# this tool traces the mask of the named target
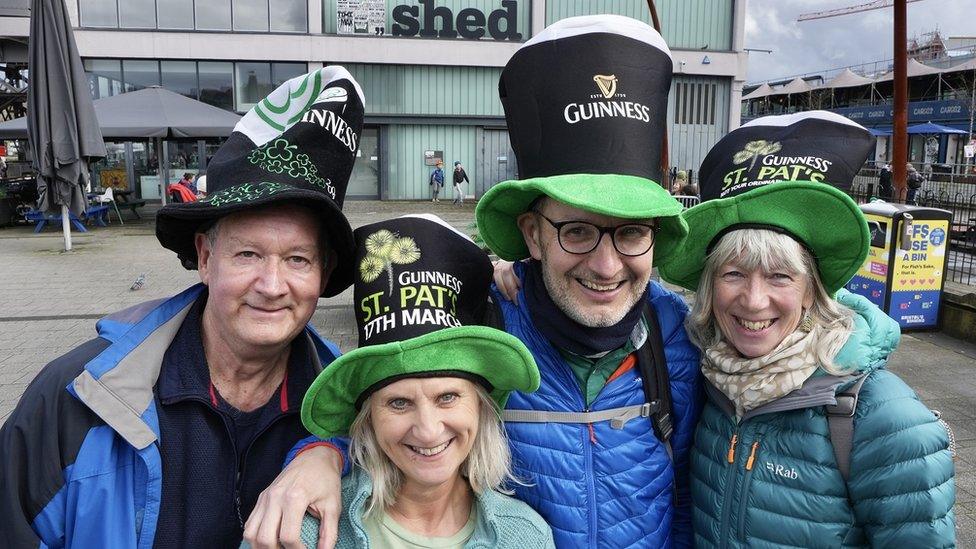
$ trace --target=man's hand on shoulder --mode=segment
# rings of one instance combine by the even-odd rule
[[[514,271],[514,263],[503,260],[498,260],[494,265],[494,281],[500,293],[508,300],[517,303],[517,295],[520,288],[520,282]]]
[[[341,511],[341,483],[342,457],[333,447],[323,445],[310,448],[299,453],[293,460],[259,497],[256,505],[245,526],[244,539],[254,549],[277,549],[282,546],[288,549],[305,549],[301,539],[301,525],[306,511],[321,520],[317,545],[318,549],[330,549],[336,545],[339,515]]]

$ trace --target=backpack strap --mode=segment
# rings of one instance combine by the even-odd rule
[[[620,429],[628,421],[637,417],[647,417],[651,419],[655,435],[662,443],[672,460],[673,454],[670,439],[673,433],[672,402],[669,378],[661,330],[655,309],[644,299],[641,313],[647,325],[647,334],[643,343],[636,351],[637,367],[641,377],[645,400],[643,404],[594,412],[557,412],[530,410],[503,410],[503,419],[508,422],[543,423],[578,423],[589,424],[609,420],[613,429]],[[504,330],[504,317],[499,303],[489,298],[484,325]]]
[[[849,387],[836,395],[837,404],[825,406],[830,436],[837,464],[845,483],[849,480],[850,472],[850,456],[853,443],[854,419],[860,391],[869,374],[865,374],[859,378]]]
[[[644,343],[637,351],[637,365],[641,376],[646,401],[653,411],[651,416],[655,435],[665,446],[669,455],[673,457],[670,439],[673,434],[672,403],[669,375],[664,350],[664,345],[659,321],[654,307],[645,298],[642,302],[642,313],[648,329]]]

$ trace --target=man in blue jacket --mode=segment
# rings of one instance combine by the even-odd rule
[[[480,235],[499,257],[509,260],[532,259],[514,264],[520,290],[512,303],[494,289],[498,315],[494,322],[523,341],[534,355],[541,373],[541,387],[535,394],[512,393],[504,413],[516,476],[527,484],[513,486],[517,497],[530,504],[552,527],[557,547],[692,547],[688,465],[693,432],[702,403],[698,355],[682,327],[687,308],[680,297],[649,281],[654,260],[672,255],[689,230],[679,215],[682,207],[662,188],[660,163],[672,60],[661,36],[642,22],[618,16],[575,17],[556,23],[525,44],[505,66],[499,88],[521,179],[496,184],[479,202],[476,211]],[[334,513],[339,467],[348,472],[348,460],[336,459],[330,467],[306,474],[306,482],[292,481],[296,496],[289,509],[264,506],[248,522],[247,537],[255,548],[292,547],[298,533],[292,515],[312,501],[317,512]],[[321,532],[330,526],[323,518]]]
[[[0,433],[0,538],[4,547],[150,548],[239,547],[245,520],[260,494],[278,474],[289,449],[307,434],[300,421],[301,398],[319,371],[339,354],[335,345],[319,337],[308,324],[320,296],[334,296],[351,284],[353,235],[341,208],[363,123],[364,99],[358,85],[344,68],[333,66],[290,80],[245,115],[209,165],[210,193],[208,200],[167,206],[157,214],[157,238],[190,269],[199,269],[201,283],[169,299],[145,303],[100,320],[97,337],[48,364],[27,389]]]

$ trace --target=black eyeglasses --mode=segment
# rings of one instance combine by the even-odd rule
[[[615,250],[622,255],[631,257],[640,256],[646,253],[652,248],[658,227],[648,224],[630,223],[609,227],[600,226],[584,221],[574,220],[555,222],[540,212],[534,211],[557,230],[557,239],[562,249],[568,253],[580,255],[588,253],[596,249],[604,234],[609,234]]]

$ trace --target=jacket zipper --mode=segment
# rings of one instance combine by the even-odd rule
[[[748,508],[748,501],[749,491],[751,484],[751,477],[753,473],[757,454],[761,440],[761,434],[756,437],[751,446],[750,453],[745,465],[745,470],[740,493],[737,533],[737,539],[742,542],[746,542],[745,529],[745,519]]]
[[[726,478],[721,515],[720,526],[720,547],[728,547],[728,532],[730,525],[729,515],[731,507],[733,490],[731,489],[736,478],[735,455],[735,448],[739,439],[739,425],[736,425],[730,443],[729,449],[727,453],[727,465]]]
[[[597,528],[598,524],[595,500],[595,488],[593,458],[593,446],[595,443],[595,435],[592,430],[592,424],[588,424],[587,433],[583,436],[588,439],[583,441],[585,452],[587,487],[587,501],[589,520],[589,547],[597,547]],[[584,412],[590,412],[589,407],[584,407]]]

